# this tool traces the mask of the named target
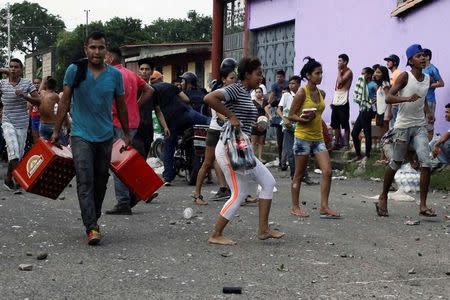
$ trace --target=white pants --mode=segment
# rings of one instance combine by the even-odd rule
[[[7,147],[8,161],[16,159],[20,160],[24,154],[25,147],[27,136],[27,128],[15,128],[13,124],[7,122],[3,122],[2,125],[3,135]]]
[[[261,185],[262,188],[259,194],[259,199],[272,199],[273,195],[273,191],[275,184],[275,179],[268,169],[256,158],[257,164],[253,169],[244,171],[234,171],[231,166],[223,143],[219,141],[215,150],[216,159],[225,176],[227,183],[231,190],[231,197],[224,205],[220,213],[221,216],[228,220],[231,220],[242,203],[250,193],[256,191],[257,184]]]

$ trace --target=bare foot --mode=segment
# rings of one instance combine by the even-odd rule
[[[294,207],[296,208],[292,208],[291,213],[293,215],[297,217],[301,217],[304,218],[309,217],[309,214],[305,211],[303,210],[299,207]]]
[[[271,238],[278,239],[282,238],[285,234],[284,232],[279,231],[269,228],[264,232],[263,233],[259,233],[258,238],[261,240],[265,240]]]
[[[228,238],[221,235],[219,236],[210,236],[208,240],[208,243],[212,244],[225,245],[234,245],[238,244],[234,241]]]
[[[326,209],[321,209],[319,213],[321,214],[319,215],[325,215],[336,216],[340,216],[340,214],[336,211],[332,210],[328,208]]]

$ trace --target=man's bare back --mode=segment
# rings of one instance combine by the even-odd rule
[[[47,91],[43,90],[42,92],[41,90],[41,103],[39,107],[40,116],[41,122],[50,123],[54,123],[56,118],[55,110],[55,106],[59,101],[59,97],[57,93],[53,91]]]

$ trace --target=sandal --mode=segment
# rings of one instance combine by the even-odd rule
[[[194,204],[199,205],[208,205],[208,202],[204,200],[203,201],[203,196],[201,195],[197,196],[193,196],[191,197],[195,199],[193,200]]]
[[[435,217],[438,215],[430,208],[426,208],[428,209],[419,212],[419,215],[427,217]]]
[[[245,202],[250,204],[252,203],[256,203],[258,202],[258,198],[254,197],[253,197],[250,195],[248,195],[245,200]]]
[[[386,209],[384,209],[380,207],[378,202],[376,202],[375,205],[377,214],[379,215],[377,216],[384,217],[388,217],[389,215],[388,210]]]

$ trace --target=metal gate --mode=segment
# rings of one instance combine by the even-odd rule
[[[269,27],[255,31],[256,41],[255,50],[256,56],[260,59],[262,64],[264,77],[266,78],[266,85],[269,90],[271,86],[275,81],[276,71],[281,69],[285,71],[287,81],[294,73],[294,65],[295,49],[294,45],[295,29],[295,22],[290,22]]]

